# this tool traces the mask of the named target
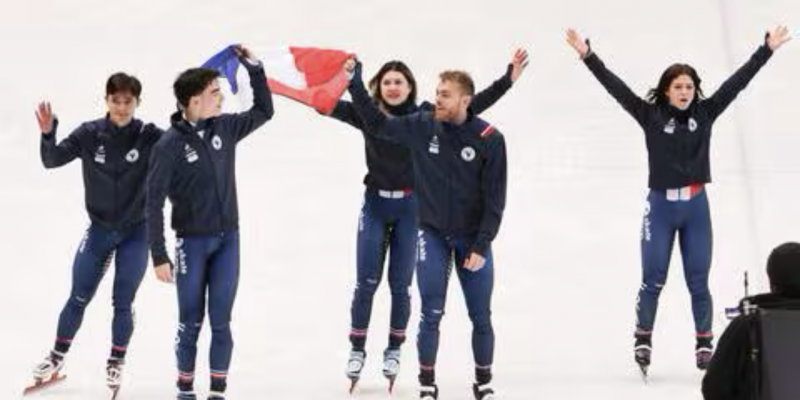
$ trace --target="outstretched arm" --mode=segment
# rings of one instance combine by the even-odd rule
[[[710,116],[712,120],[716,119],[732,102],[737,96],[749,83],[770,58],[773,52],[779,48],[790,39],[787,27],[781,26],[776,28],[767,34],[764,44],[760,46],[747,62],[743,65],[730,77],[725,81],[713,95],[706,100]]]
[[[567,42],[578,54],[596,78],[627,112],[633,116],[641,126],[644,124],[647,114],[648,103],[635,94],[622,80],[609,70],[605,66],[598,56],[592,51],[588,40],[583,40],[579,34],[573,29],[568,29],[567,34]]]
[[[391,118],[381,111],[369,95],[364,85],[362,78],[362,68],[361,63],[351,59],[344,66],[350,77],[350,84],[348,88],[353,102],[353,106],[366,128],[364,132],[390,140],[399,143],[407,144],[413,139],[410,135],[402,134],[405,132],[410,132],[411,127],[405,126],[413,123],[418,117],[417,113],[401,117],[395,117]]]
[[[250,83],[253,93],[253,105],[249,110],[238,114],[234,114],[231,116],[233,123],[233,132],[237,141],[241,140],[272,118],[274,112],[271,92],[268,86],[263,65],[247,47],[239,46],[234,49],[242,65],[246,68],[250,78]]]
[[[54,116],[51,106],[49,102],[41,102],[36,111],[36,115],[41,134],[40,147],[40,155],[43,165],[47,168],[55,168],[66,164],[78,157],[81,153],[80,139],[86,130],[83,125],[79,127],[60,143],[56,144],[56,133],[58,125],[58,121]]]
[[[326,115],[348,124],[358,129],[364,129],[364,123],[352,103],[344,100],[339,100],[331,113]]]
[[[476,114],[480,114],[496,103],[512,86],[528,66],[528,52],[524,49],[520,48],[515,51],[511,62],[508,66],[505,74],[485,89],[475,95],[470,104],[471,110]]]

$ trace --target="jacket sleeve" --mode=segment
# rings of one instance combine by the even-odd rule
[[[383,138],[400,144],[411,145],[412,136],[404,133],[413,131],[414,125],[423,119],[419,118],[419,113],[414,113],[400,117],[389,117],[383,112],[378,107],[372,100],[365,88],[361,76],[361,66],[359,62],[357,66],[348,88],[351,95],[353,107],[365,126],[363,130],[367,134]]]
[[[486,140],[490,140],[481,178],[481,188],[483,200],[483,211],[476,240],[470,250],[485,257],[487,252],[490,248],[491,243],[498,233],[504,211],[506,198],[506,186],[507,174],[506,151],[504,139],[500,133],[495,132]]]
[[[268,86],[264,68],[262,63],[252,64],[247,59],[242,59],[241,62],[247,70],[250,78],[250,83],[253,93],[253,105],[249,110],[241,113],[228,115],[232,125],[231,129],[236,141],[242,140],[273,117],[274,111],[271,92]]]
[[[719,87],[717,91],[703,103],[708,107],[710,119],[713,121],[723,112],[754,77],[760,69],[764,66],[771,56],[772,52],[766,44],[760,46],[747,62],[743,65]]]
[[[62,166],[70,162],[81,155],[81,139],[88,133],[88,129],[84,123],[75,130],[66,138],[56,145],[56,133],[59,120],[55,119],[51,132],[42,133],[41,137],[40,152],[42,162],[45,168],[53,168]]]
[[[146,185],[146,197],[145,208],[148,240],[154,267],[166,263],[171,263],[166,249],[164,233],[164,216],[163,211],[165,200],[169,192],[175,163],[174,155],[165,150],[161,145],[166,143],[159,142],[153,149],[150,156]]]
[[[596,78],[615,99],[641,126],[645,124],[649,104],[633,92],[623,81],[607,68],[596,53],[591,52],[584,59],[585,64]]]
[[[358,129],[364,129],[364,124],[360,116],[351,102],[339,100],[329,116],[352,126]]]
[[[717,348],[710,363],[702,382],[702,392],[705,400],[726,400],[747,399],[748,390],[747,383],[753,377],[749,376],[752,371],[747,367],[753,362],[750,358],[751,349],[750,340],[750,325],[754,322],[747,316],[740,316],[731,323],[718,341]]]
[[[503,97],[508,90],[512,87],[513,83],[511,79],[511,74],[513,66],[509,64],[505,74],[494,82],[488,87],[475,95],[470,103],[470,107],[474,114],[477,115],[482,113],[496,103],[499,99]]]

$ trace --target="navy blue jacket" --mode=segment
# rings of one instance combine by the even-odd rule
[[[364,179],[364,184],[371,189],[380,190],[401,190],[413,187],[413,167],[410,152],[405,146],[366,132],[367,128],[351,103],[340,99],[330,116],[346,123],[362,131],[365,140],[366,160],[368,171]],[[509,65],[505,74],[487,88],[475,95],[470,105],[471,110],[476,114],[480,114],[497,102],[511,87],[513,83],[511,79],[512,66]],[[409,103],[388,109],[390,114],[397,117],[411,114],[421,109],[415,104]],[[433,106],[425,101],[420,108],[430,110]]]
[[[634,94],[624,82],[606,68],[598,56],[592,51],[584,60],[586,65],[605,88],[639,124],[644,130],[648,152],[649,174],[649,188],[661,190],[711,182],[709,151],[712,126],[716,119],[745,87],[770,57],[772,52],[766,45],[762,45],[745,64],[723,83],[711,97],[694,101],[687,110],[680,110],[668,104],[660,106],[646,101]]]
[[[59,120],[54,121],[53,131],[42,134],[40,149],[42,162],[46,168],[55,168],[66,164],[79,157],[82,162],[83,177],[85,190],[85,205],[91,221],[111,230],[124,230],[144,221],[146,171],[151,150],[163,132],[153,124],[144,124],[141,120],[134,119],[124,127],[116,127],[107,117],[83,123],[61,142],[56,145],[56,132]]]
[[[366,132],[402,144],[409,149],[413,162],[419,209],[418,217],[420,226],[441,234],[474,238],[470,250],[482,255],[486,254],[499,229],[505,204],[506,188],[506,153],[504,139],[501,133],[492,126],[470,113],[468,119],[460,125],[436,121],[432,111],[423,110],[403,117],[389,118],[373,103],[363,84],[359,66],[348,88],[356,110],[370,128]]]
[[[147,219],[149,240],[154,266],[170,262],[165,246],[163,227],[163,209],[165,198],[169,196],[172,206],[172,226],[178,236],[198,234],[214,234],[238,229],[238,210],[235,177],[235,158],[237,143],[261,126],[273,116],[272,100],[262,65],[254,66],[244,61],[249,74],[254,97],[253,106],[246,112],[235,114],[224,114],[217,117],[199,121],[194,126],[185,120],[181,112],[177,112],[171,117],[172,126],[157,143],[151,156],[147,187]]]

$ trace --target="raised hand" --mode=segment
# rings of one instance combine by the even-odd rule
[[[50,103],[46,101],[39,103],[36,113],[37,121],[40,128],[41,133],[50,133],[53,128],[53,115]]]
[[[247,59],[252,61],[256,61],[257,59],[253,52],[248,48],[240,44],[234,47],[234,51],[238,57]]]
[[[581,36],[573,29],[570,27],[567,31],[567,43],[576,51],[582,59],[588,54],[589,48],[587,44]]]
[[[776,50],[791,39],[787,26],[778,26],[772,30],[768,32],[767,44],[772,51]]]
[[[358,62],[355,57],[351,57],[347,59],[343,65],[343,69],[347,75],[347,76],[350,81],[354,77],[356,68]]]
[[[528,65],[528,53],[524,48],[520,48],[516,50],[511,63],[512,65],[512,71],[510,77],[513,83],[520,77]]]

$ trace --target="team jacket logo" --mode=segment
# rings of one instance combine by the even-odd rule
[[[221,138],[217,135],[214,135],[212,139],[212,147],[216,150],[220,150],[222,147],[222,142]]]
[[[664,127],[663,131],[668,134],[673,134],[675,130],[676,126],[675,118],[671,118]]]
[[[125,158],[129,163],[133,163],[137,161],[139,158],[139,153],[137,149],[132,149],[126,154]]]
[[[100,145],[96,150],[94,160],[98,163],[103,164],[105,163],[106,153],[103,145]]]
[[[693,117],[690,117],[688,121],[688,127],[690,132],[695,132],[698,127],[698,125],[696,121]]]
[[[461,151],[461,156],[464,161],[469,162],[470,162],[475,159],[476,153],[475,149],[469,146],[465,146]]]
[[[429,143],[429,153],[435,154],[439,154],[439,146],[440,148],[439,140],[437,135],[434,135],[430,142]]]
[[[199,157],[197,152],[188,144],[185,144],[184,150],[185,152],[185,157],[188,163],[193,163],[198,160]]]

